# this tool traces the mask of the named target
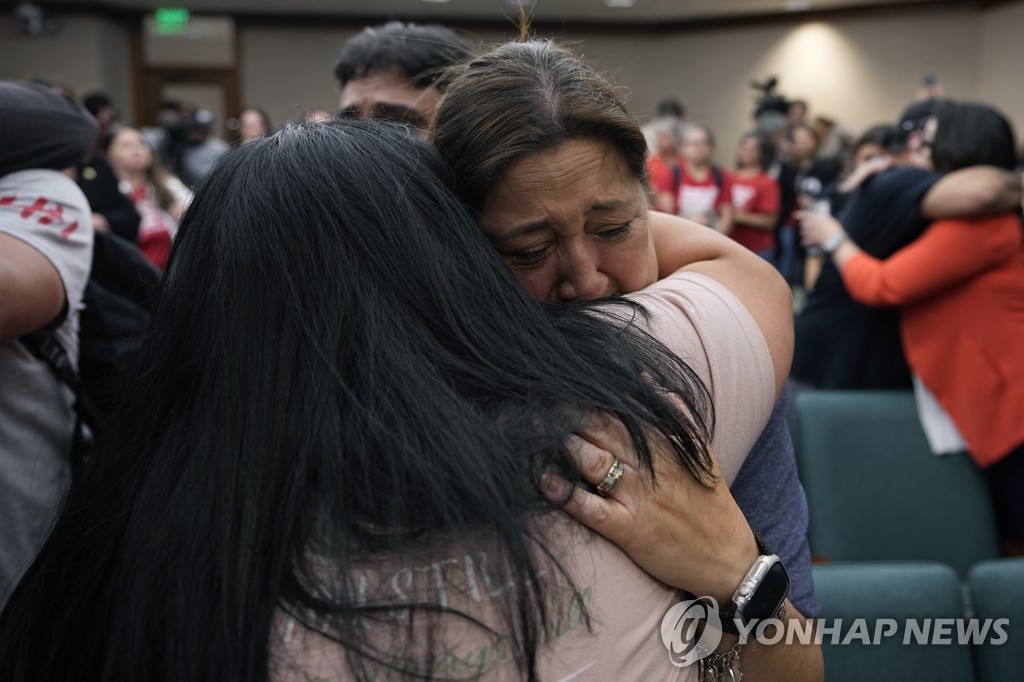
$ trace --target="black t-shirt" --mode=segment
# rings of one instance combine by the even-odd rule
[[[796,205],[796,200],[800,192],[817,198],[826,187],[837,180],[839,173],[839,168],[833,162],[816,160],[809,169],[805,171],[791,164],[783,165],[779,172],[780,195],[781,199],[780,212],[780,225],[788,222]]]
[[[119,180],[106,160],[97,155],[91,155],[77,165],[77,183],[86,197],[93,212],[101,214],[106,218],[112,232],[121,238],[133,244],[137,242],[140,218],[133,203],[119,188]]]
[[[846,291],[840,274],[830,259],[826,259],[814,289],[808,297],[806,306],[797,319],[792,377],[823,389],[869,389],[908,388],[911,383],[899,336],[899,309],[870,308],[855,302]],[[868,180],[849,199],[838,218],[853,241],[867,253],[878,258],[886,258],[921,235],[928,223],[920,214],[920,204],[924,196],[939,178],[939,174],[911,167],[893,169]]]

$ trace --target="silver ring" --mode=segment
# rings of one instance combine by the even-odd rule
[[[595,487],[598,494],[605,497],[611,494],[619,484],[624,474],[624,467],[621,461],[616,457],[611,466],[603,479]]]

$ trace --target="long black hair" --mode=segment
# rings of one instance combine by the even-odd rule
[[[51,536],[0,618],[0,671],[14,680],[262,680],[276,671],[274,624],[287,613],[297,627],[340,644],[355,671],[384,667],[409,677],[436,677],[445,624],[455,621],[501,635],[524,677],[532,679],[553,592],[572,578],[557,571],[557,549],[545,544],[543,516],[556,508],[536,491],[545,470],[573,476],[564,441],[594,412],[612,412],[624,422],[649,473],[651,439],[663,439],[690,473],[710,485],[706,393],[687,366],[629,321],[644,312],[625,302],[550,308],[524,294],[453,193],[449,170],[429,144],[376,122],[297,125],[227,153],[200,187],[180,227],[142,357],[124,389],[124,418],[69,495]],[[497,621],[414,590],[405,596],[364,590],[355,573],[408,559],[424,565],[443,559],[454,543],[491,549],[492,571],[512,577]],[[392,628],[396,608],[414,615]],[[674,406],[681,397],[690,417]]]
[[[992,107],[981,103],[944,100],[936,103],[933,112],[938,124],[932,147],[932,162],[937,171],[947,172],[975,165],[990,165],[1009,170],[1017,168],[1018,160],[1013,128],[1005,116]]]

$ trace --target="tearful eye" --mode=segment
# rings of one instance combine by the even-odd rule
[[[626,223],[626,224],[611,228],[607,230],[598,233],[598,236],[607,239],[612,239],[628,234],[632,228],[632,223]]]
[[[544,247],[544,248],[531,251],[515,253],[503,253],[503,258],[513,266],[519,266],[523,267],[538,264],[544,259],[548,252],[550,247]]]

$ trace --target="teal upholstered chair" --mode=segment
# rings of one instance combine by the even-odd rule
[[[971,682],[974,678],[971,646],[955,644],[919,645],[913,632],[909,644],[905,643],[907,619],[954,619],[964,617],[960,578],[952,568],[935,562],[905,562],[879,563],[855,562],[813,566],[813,576],[821,611],[820,617],[827,624],[842,619],[839,636],[835,640],[826,632],[822,642],[825,665],[825,679],[829,682],[863,682],[867,680],[916,680],[932,682]],[[866,619],[867,643],[862,636],[851,636],[855,619]],[[892,619],[897,624],[879,623],[879,619]],[[895,633],[887,637],[881,635],[894,627]]]
[[[925,438],[911,391],[807,391],[800,392],[793,402],[790,422],[794,432],[800,476],[807,494],[810,515],[809,542],[813,556],[830,561],[934,560],[950,565],[964,578],[973,563],[1000,555],[990,494],[983,474],[964,453],[938,457],[932,454]]]
[[[1024,680],[1024,558],[991,560],[977,564],[970,571],[968,580],[975,616],[982,621],[986,619],[1009,619],[1004,628],[1007,636],[1006,641],[996,644],[998,639],[991,635],[975,648],[978,679],[982,682],[1001,682],[1005,680]]]

